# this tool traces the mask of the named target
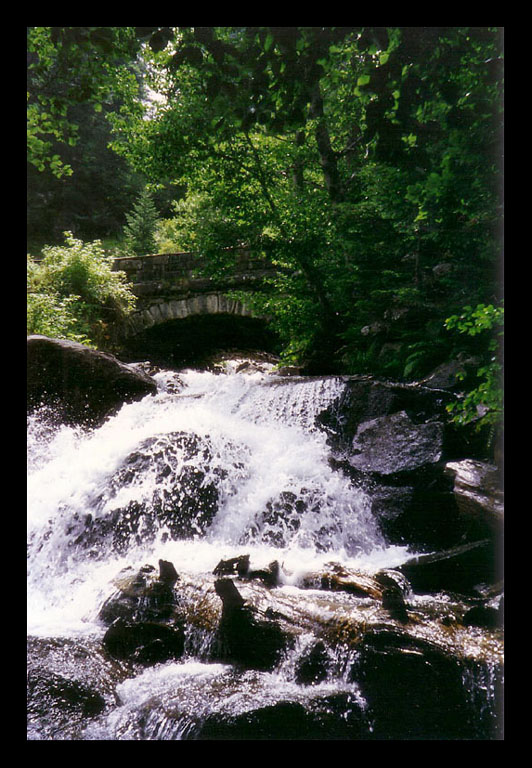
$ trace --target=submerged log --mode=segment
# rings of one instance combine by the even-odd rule
[[[502,580],[502,565],[498,551],[498,545],[490,539],[483,540],[455,547],[445,551],[415,557],[397,568],[410,582],[414,591],[420,593],[432,593],[442,591],[449,591],[472,596],[480,595],[485,585],[492,585]]]
[[[321,589],[327,591],[342,591],[360,597],[369,597],[378,600],[382,599],[382,587],[375,578],[364,573],[348,569],[337,563],[329,563],[323,571],[307,574],[301,581],[301,587],[306,588]]]

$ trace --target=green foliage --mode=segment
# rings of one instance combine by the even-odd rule
[[[63,243],[62,233],[67,230],[86,240],[118,234],[123,225],[124,215],[145,182],[128,164],[108,147],[112,136],[109,115],[126,107],[132,111],[138,92],[136,65],[132,58],[135,47],[133,33],[125,28],[73,28],[29,27],[28,32],[28,104],[27,231],[29,252],[37,253],[43,245]]]
[[[151,63],[167,99],[149,117],[116,124],[116,146],[155,180],[171,173],[187,192],[176,207],[171,239],[206,256],[210,274],[232,271],[230,248],[243,243],[257,253],[266,253],[279,269],[262,296],[256,298],[286,341],[287,354],[306,356],[319,346],[339,369],[355,373],[361,364],[385,375],[419,376],[448,357],[452,346],[442,333],[446,317],[469,299],[481,303],[494,293],[492,274],[498,257],[498,239],[493,223],[498,221],[497,150],[501,116],[500,42],[497,28],[274,28],[214,28],[144,29],[147,39],[153,41]],[[383,346],[397,351],[392,356],[379,354]],[[379,338],[364,329],[381,326]]]
[[[27,335],[36,334],[44,335],[53,338],[61,338],[68,339],[92,346],[91,342],[87,334],[89,330],[88,325],[85,321],[79,318],[78,296],[60,297],[57,293],[29,293],[27,300]]]
[[[144,255],[156,252],[156,240],[155,235],[159,219],[159,215],[150,193],[146,187],[140,194],[130,213],[126,215],[127,224],[124,228],[124,235],[126,246],[134,253],[138,255]]]
[[[235,266],[234,247],[245,246],[255,257],[266,256],[275,267],[260,293],[241,297],[259,312],[269,316],[282,341],[287,362],[315,362],[315,369],[352,373],[363,372],[403,379],[419,378],[462,352],[479,358],[478,379],[467,383],[461,407],[452,415],[468,422],[481,405],[484,421],[496,418],[497,364],[489,343],[496,324],[491,308],[498,306],[497,267],[501,245],[502,29],[493,27],[145,27],[141,28],[30,28],[31,52],[39,55],[30,65],[30,133],[33,137],[32,161],[70,164],[69,154],[58,150],[59,140],[74,141],[85,125],[73,105],[84,98],[91,109],[99,103],[113,125],[112,149],[153,186],[168,184],[178,190],[172,216],[138,208],[129,214],[130,246],[136,252],[195,250],[203,256],[207,275],[230,277]],[[160,95],[158,102],[134,96],[133,80],[145,83]],[[118,54],[128,66],[113,66]],[[59,83],[52,103],[50,84]],[[52,142],[39,150],[38,140]]]
[[[87,344],[105,347],[110,341],[109,324],[129,314],[134,309],[135,299],[126,281],[124,273],[112,271],[112,266],[99,240],[87,244],[73,237],[70,232],[64,232],[66,245],[44,247],[42,261],[37,263],[28,261],[27,332],[72,339]]]
[[[59,178],[72,173],[72,167],[63,161],[58,151],[54,150],[54,141],[66,146],[77,144],[79,125],[72,118],[70,110],[81,103],[89,103],[95,111],[100,112],[107,101],[118,94],[132,106],[138,90],[135,76],[124,64],[133,57],[139,45],[132,29],[125,27],[27,27],[28,86],[28,116],[27,147],[28,161],[42,171],[48,168]]]
[[[182,245],[180,237],[179,229],[177,225],[176,220],[170,217],[158,220],[154,233],[155,244],[157,253],[173,253],[186,250]]]
[[[445,325],[448,330],[455,329],[460,333],[473,336],[490,331],[498,326],[503,324],[504,314],[504,309],[502,306],[496,307],[492,304],[487,305],[483,304],[479,304],[474,308],[468,305],[464,307],[461,315],[454,315],[446,319]],[[494,349],[493,342],[490,342],[490,349]]]
[[[461,315],[453,315],[446,320],[446,329],[455,331],[468,337],[479,337],[483,345],[476,344],[476,351],[481,354],[485,364],[481,364],[476,371],[476,379],[472,382],[465,381],[466,391],[462,400],[448,405],[448,410],[457,424],[465,425],[474,422],[478,430],[486,426],[495,427],[500,425],[502,420],[503,402],[501,343],[503,334],[504,308],[499,306],[480,304],[475,307],[465,306]]]

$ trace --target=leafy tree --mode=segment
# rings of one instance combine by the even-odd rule
[[[63,161],[59,152],[53,149],[53,142],[74,146],[78,140],[79,126],[72,118],[70,110],[81,103],[90,104],[96,112],[101,112],[104,104],[119,93],[132,111],[139,88],[134,72],[125,65],[133,60],[140,45],[132,28],[124,27],[27,27],[28,108],[28,161],[42,171],[47,167],[58,177],[72,174],[72,167]]]
[[[35,255],[44,244],[59,244],[63,242],[63,232],[67,230],[84,239],[115,237],[121,232],[125,214],[145,182],[140,174],[133,172],[128,163],[109,148],[111,127],[108,118],[110,112],[119,111],[127,101],[130,111],[141,92],[139,68],[135,60],[138,43],[133,32],[124,28],[73,28],[29,27],[28,32],[28,165],[27,222],[28,248]]]
[[[199,28],[143,28],[153,50],[152,67],[167,99],[150,120],[116,121],[116,147],[153,178],[172,174],[188,191],[176,217],[183,241],[209,256],[210,270],[231,269],[227,247],[243,243],[271,258],[279,269],[269,291],[251,300],[269,311],[287,339],[287,347],[303,356],[316,349],[347,370],[384,370],[395,375],[419,375],[448,355],[450,348],[443,320],[468,300],[492,301],[498,249],[496,222],[500,221],[498,147],[501,120],[500,37],[498,28],[203,27]],[[381,356],[383,342],[397,350],[388,365]],[[372,332],[378,325],[385,329],[380,337]]]
[[[141,174],[135,173],[125,160],[108,148],[112,133],[105,115],[110,107],[106,106],[100,114],[87,105],[78,105],[70,110],[73,118],[79,125],[79,142],[74,146],[68,146],[61,149],[59,143],[53,145],[73,171],[72,175],[55,176],[48,167],[41,171],[28,162],[27,185],[27,225],[28,249],[36,255],[45,244],[63,244],[63,231],[70,231],[83,240],[121,236],[125,214],[130,209],[144,184]]]
[[[272,260],[277,269],[262,293],[246,299],[269,314],[284,340],[287,359],[315,359],[317,368],[418,377],[456,352],[452,336],[445,330],[445,318],[459,314],[465,305],[497,305],[501,294],[497,278],[501,223],[502,43],[500,27],[139,27],[119,28],[33,28],[43,54],[32,76],[40,89],[49,73],[65,72],[66,53],[82,75],[91,69],[85,57],[102,29],[106,30],[88,100],[95,103],[111,87],[124,94],[122,108],[110,112],[115,135],[112,146],[155,185],[168,178],[184,192],[168,230],[181,246],[206,254],[208,271],[229,273],[235,264],[230,248],[242,244]],[[164,97],[157,107],[134,98],[109,65],[118,52],[129,57],[142,53],[144,79]],[[53,128],[66,136],[61,123],[63,113],[44,109],[49,102],[33,98],[38,110],[52,115]],[[59,103],[71,110],[73,94],[67,87]]]

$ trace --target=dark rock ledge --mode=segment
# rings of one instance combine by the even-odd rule
[[[27,405],[29,413],[42,406],[51,406],[59,419],[65,423],[94,427],[104,422],[107,417],[118,411],[124,403],[140,400],[147,395],[156,393],[157,387],[154,380],[140,370],[121,362],[113,356],[87,347],[76,342],[34,335],[27,338]]]

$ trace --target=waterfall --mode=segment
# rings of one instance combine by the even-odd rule
[[[341,398],[346,382],[340,377],[283,378],[264,366],[260,371],[243,371],[237,360],[222,373],[190,370],[157,372],[158,394],[124,406],[97,429],[83,429],[56,423],[52,412],[45,408],[28,418],[28,631],[37,659],[33,685],[41,685],[39,654],[51,654],[55,665],[62,642],[100,650],[107,627],[101,620],[102,606],[125,578],[165,560],[176,567],[182,588],[191,586],[195,622],[186,627],[183,657],[118,676],[112,693],[103,688],[102,715],[74,725],[71,738],[127,740],[174,740],[223,737],[254,738],[254,729],[289,739],[295,728],[302,738],[372,738],[373,716],[353,672],[358,666],[357,622],[351,623],[352,595],[321,593],[307,577],[331,565],[370,574],[402,564],[410,556],[406,546],[388,546],[372,513],[371,497],[346,475],[331,466],[328,436],[317,417]],[[257,570],[279,563],[275,610],[298,612],[305,620],[274,669],[239,669],[216,658],[209,599],[220,605],[212,584],[217,563],[247,555]],[[29,738],[54,738],[55,729],[48,725],[45,705],[29,729]],[[361,622],[379,620],[375,600],[358,600]],[[266,615],[261,595],[249,581],[246,593],[259,617]],[[78,673],[69,655],[58,672],[64,686]],[[487,687],[481,672],[464,675],[464,685]],[[311,619],[324,628],[319,639],[307,625]],[[486,709],[485,697],[469,696],[471,702]],[[91,706],[99,704],[86,693]]]
[[[98,595],[125,562],[142,561],[153,554],[179,563],[180,568],[211,571],[222,556],[230,557],[252,547],[257,562],[281,558],[290,572],[310,567],[320,558],[370,562],[373,555],[380,567],[385,544],[373,519],[369,498],[329,465],[326,435],[315,427],[315,417],[342,393],[343,381],[339,378],[291,381],[263,373],[218,375],[206,372],[182,371],[177,393],[174,373],[158,373],[159,394],[125,406],[95,432],[52,424],[49,412],[36,414],[30,419],[28,460],[29,622],[32,631],[54,620],[82,629],[97,611]],[[103,533],[120,511],[124,528],[132,508],[142,509],[144,518],[123,548],[113,552]],[[176,484],[190,479],[190,494],[196,494],[211,510],[188,511],[187,538],[178,537],[169,519],[177,506],[191,504],[191,497],[180,498]],[[99,525],[102,535],[87,535]],[[158,519],[151,514],[157,505]]]

